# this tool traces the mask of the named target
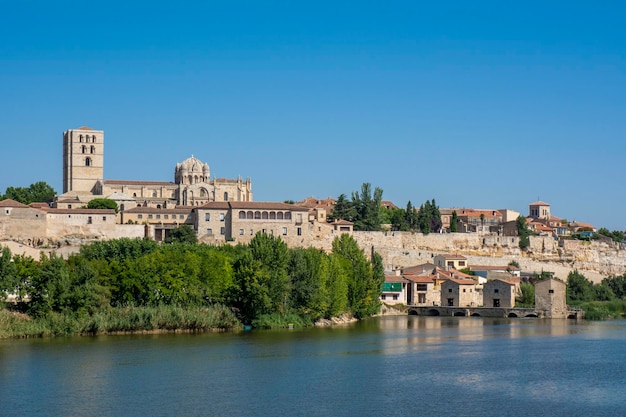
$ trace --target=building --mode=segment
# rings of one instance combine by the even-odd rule
[[[463,269],[467,267],[467,260],[464,256],[460,255],[450,254],[441,254],[434,257],[434,264],[438,267],[445,269]]]
[[[474,280],[466,279],[451,278],[441,283],[441,306],[458,307],[478,307],[482,302],[482,298],[479,291],[476,289]]]
[[[483,307],[494,307],[511,308],[515,307],[516,286],[514,282],[502,279],[495,279],[487,282],[483,285]]]
[[[542,201],[537,201],[529,204],[529,218],[535,219],[550,220],[551,216],[550,211],[550,204],[546,203]]]
[[[56,208],[73,209],[84,206],[93,198],[109,198],[122,202],[119,209],[123,211],[131,207],[174,208],[178,206],[198,207],[210,202],[253,201],[251,180],[218,178],[211,178],[209,165],[192,156],[175,166],[174,181],[118,180],[104,180],[104,131],[96,130],[84,126],[77,129],[71,129],[63,133],[63,194],[57,197],[54,204]]]
[[[558,279],[552,278],[543,279],[534,283],[535,291],[535,310],[543,312],[544,317],[549,318],[566,318],[568,315],[568,310],[566,302],[566,283]]]

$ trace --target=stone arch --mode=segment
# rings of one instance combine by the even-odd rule
[[[277,219],[279,220],[283,220],[284,216],[283,212],[278,212],[277,215]]]
[[[538,316],[536,314],[532,313],[528,314],[524,317],[531,318],[538,318]]]
[[[253,219],[254,217],[254,215],[252,211],[248,211],[246,214],[246,218],[249,219]]]
[[[92,161],[90,157],[87,157],[85,160],[85,166],[92,166]]]
[[[471,317],[481,317],[479,313],[477,312],[475,312],[471,314]]]
[[[265,220],[266,219],[268,219],[268,212],[264,211],[262,212],[262,216],[261,218]]]
[[[246,212],[242,210],[243,211],[239,211],[239,216],[238,214],[239,219],[246,219]]]
[[[466,316],[465,312],[459,311],[458,311],[454,313],[454,316],[457,317],[464,317]]]
[[[512,312],[510,313],[509,313],[507,317],[512,318],[516,318],[519,316],[516,313]]]
[[[417,316],[418,314],[416,310],[411,309],[408,311],[408,315],[411,316]]]
[[[292,216],[291,218],[291,212],[286,212],[284,216],[284,219],[287,220],[291,220]]]
[[[257,219],[261,219],[261,212],[259,211],[255,211],[254,214],[254,218]]]
[[[273,219],[272,220],[276,219],[276,212],[272,211],[269,214],[269,219]]]
[[[428,316],[440,316],[440,314],[439,310],[435,309],[429,309],[427,313]]]

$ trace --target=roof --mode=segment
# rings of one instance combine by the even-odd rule
[[[405,278],[410,281],[416,283],[432,283],[434,282],[433,275],[430,274],[426,275],[419,275],[415,274],[417,275],[404,275],[404,279]]]
[[[144,185],[151,186],[176,186],[178,185],[172,182],[158,181],[144,181],[122,180],[104,180],[104,185],[124,185],[131,186],[135,185],[140,186]]]
[[[162,209],[150,207],[136,207],[129,209],[125,210],[124,213],[128,213],[135,214],[133,213],[145,214],[143,213],[150,214],[154,213],[165,214],[190,214],[193,210],[191,207],[187,208],[179,208],[179,207],[171,209]]]
[[[302,206],[312,208],[324,208],[328,210],[333,208],[336,202],[335,198],[330,197],[323,199],[318,199],[313,196],[311,196],[295,203],[294,204],[298,206]]]
[[[457,217],[480,217],[481,215],[486,218],[495,217],[502,217],[502,214],[498,210],[478,209],[457,209]]]
[[[406,280],[404,277],[400,276],[393,274],[395,275],[385,275],[385,281],[383,282],[406,282]]]
[[[435,270],[436,266],[435,264],[429,263],[423,263],[425,264],[420,264],[418,265],[400,268],[402,273],[405,274],[413,274],[422,273],[426,272],[431,273]]]
[[[108,196],[107,199],[122,201],[136,201],[135,197],[131,197],[124,193],[119,192],[115,192]]]
[[[470,271],[505,271],[509,270],[512,271],[519,270],[521,269],[513,265],[501,266],[476,265],[470,265],[469,268]]]
[[[474,280],[468,279],[464,279],[454,278],[452,277],[447,280],[448,281],[455,283],[459,285],[473,285],[475,284]]]
[[[346,220],[336,220],[329,224],[334,225],[352,225],[355,224],[351,222]]]
[[[215,209],[228,210],[230,207],[229,202],[210,202],[203,205],[193,208],[202,209]]]
[[[49,209],[42,209],[49,214],[87,214],[102,215],[106,214],[106,215],[110,214],[115,215],[116,211],[113,209],[84,209],[80,208],[76,209],[67,209],[47,208]]]
[[[529,204],[529,206],[550,206],[550,204],[542,201],[536,201],[534,202]]]
[[[515,286],[515,282],[513,282],[510,280],[509,280],[502,278],[496,278],[486,282],[485,285],[489,285],[489,283],[497,282],[501,282],[511,286]]]
[[[0,207],[21,208],[29,208],[29,206],[11,199],[0,200]]]
[[[274,210],[278,210],[299,211],[308,212],[308,208],[285,203],[275,202],[229,202],[232,209],[257,209]]]
[[[388,200],[382,200],[380,204],[382,206],[388,209],[396,209],[398,208],[392,201]]]

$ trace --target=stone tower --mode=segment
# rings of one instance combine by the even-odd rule
[[[77,129],[71,129],[63,133],[63,193],[73,192],[80,193],[96,193],[95,189],[97,182],[103,180],[104,154],[104,132],[84,126]]]

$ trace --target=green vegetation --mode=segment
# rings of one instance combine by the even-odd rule
[[[624,232],[615,230],[611,232],[606,228],[600,228],[598,231],[596,236],[599,235],[605,236],[610,238],[615,242],[619,243],[625,240],[625,236]]]
[[[573,271],[568,275],[567,286],[567,301],[570,305],[581,308],[585,311],[585,317],[592,320],[596,319],[617,318],[626,316],[626,275],[606,278],[599,284],[594,284],[577,271]]]
[[[163,242],[168,244],[175,243],[189,243],[193,244],[197,243],[197,235],[193,228],[190,225],[184,224],[174,229],[170,230]]]
[[[87,208],[92,209],[112,209],[118,212],[118,207],[117,203],[113,200],[105,198],[97,198],[92,200],[88,202]]]
[[[50,185],[43,181],[32,184],[28,188],[22,187],[8,187],[3,195],[0,194],[0,200],[11,199],[26,205],[36,202],[51,202],[57,193],[54,190]]]
[[[521,282],[520,287],[520,293],[516,299],[516,306],[521,307],[534,307],[535,303],[535,294],[534,285],[529,282]]]
[[[335,240],[331,254],[314,249],[289,249],[280,238],[258,233],[248,245],[218,247],[179,241],[161,245],[147,239],[122,239],[100,242],[83,247],[79,253],[64,259],[53,254],[36,260],[22,256],[13,256],[7,248],[0,250],[0,302],[10,294],[16,294],[19,302],[0,316],[1,337],[60,335],[125,331],[185,330],[194,331],[237,327],[241,323],[270,328],[309,325],[318,319],[350,314],[357,318],[368,317],[378,312],[380,291],[384,276],[381,257],[374,253],[370,262],[351,236],[345,234]]]
[[[526,223],[526,218],[522,216],[517,216],[516,223],[517,231],[519,238],[519,247],[523,250],[527,249],[530,245],[530,241],[529,236],[532,234]]]

